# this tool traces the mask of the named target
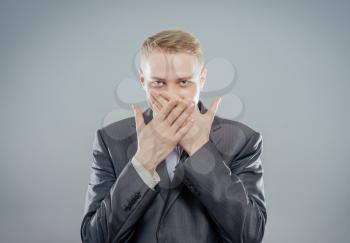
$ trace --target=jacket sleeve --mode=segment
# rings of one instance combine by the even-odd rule
[[[133,158],[132,157],[131,162],[138,174],[142,179],[152,190],[156,190],[155,187],[160,181],[160,177],[156,170],[152,176],[151,174],[135,157],[134,155]]]
[[[128,242],[134,232],[133,227],[136,222],[143,214],[158,192],[150,188],[141,178],[130,161],[125,166],[120,172],[115,172],[109,151],[102,137],[102,133],[99,128],[95,135],[93,147],[93,159],[91,167],[91,172],[85,200],[85,207],[80,229],[81,238],[84,243]]]
[[[262,137],[260,133],[254,132],[242,149],[230,162],[230,168],[224,163],[222,156],[215,146],[210,140],[182,163],[184,174],[184,183],[198,198],[207,210],[210,216],[216,224],[225,242],[236,243],[257,243],[262,241],[267,217],[264,195],[263,173],[261,157],[262,149]]]

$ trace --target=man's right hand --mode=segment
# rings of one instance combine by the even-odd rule
[[[137,135],[138,147],[135,157],[152,175],[161,161],[164,160],[175,147],[181,139],[189,130],[193,124],[193,119],[192,117],[194,109],[194,103],[179,99],[171,99],[160,111],[147,125],[145,125],[142,110],[137,105],[133,105],[133,108],[135,119]]]

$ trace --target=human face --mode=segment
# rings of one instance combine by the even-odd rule
[[[201,68],[198,64],[197,58],[193,55],[184,52],[178,53],[167,53],[154,50],[144,62],[139,71],[139,80],[145,91],[146,92],[147,102],[149,106],[154,111],[150,101],[150,91],[152,90],[156,93],[167,92],[172,96],[193,101],[197,105],[199,99],[200,91],[203,88],[206,76],[206,68]]]

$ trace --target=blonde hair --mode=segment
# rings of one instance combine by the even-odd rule
[[[204,58],[200,41],[191,33],[178,29],[173,29],[171,30],[164,30],[157,33],[153,35],[148,37],[142,44],[141,49],[141,56],[140,54],[141,62],[141,66],[143,66],[143,61],[146,60],[151,53],[156,50],[165,52],[166,53],[175,53],[184,52],[196,56],[201,69],[204,65]]]

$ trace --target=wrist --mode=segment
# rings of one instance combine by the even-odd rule
[[[155,164],[152,160],[147,158],[148,156],[145,155],[141,152],[136,152],[136,154],[134,155],[137,161],[153,176],[154,173],[156,169],[156,165]]]
[[[190,155],[188,156],[191,156],[205,144],[209,141],[209,138],[204,138],[196,141],[199,141],[197,142],[191,146],[191,148],[188,154]]]

